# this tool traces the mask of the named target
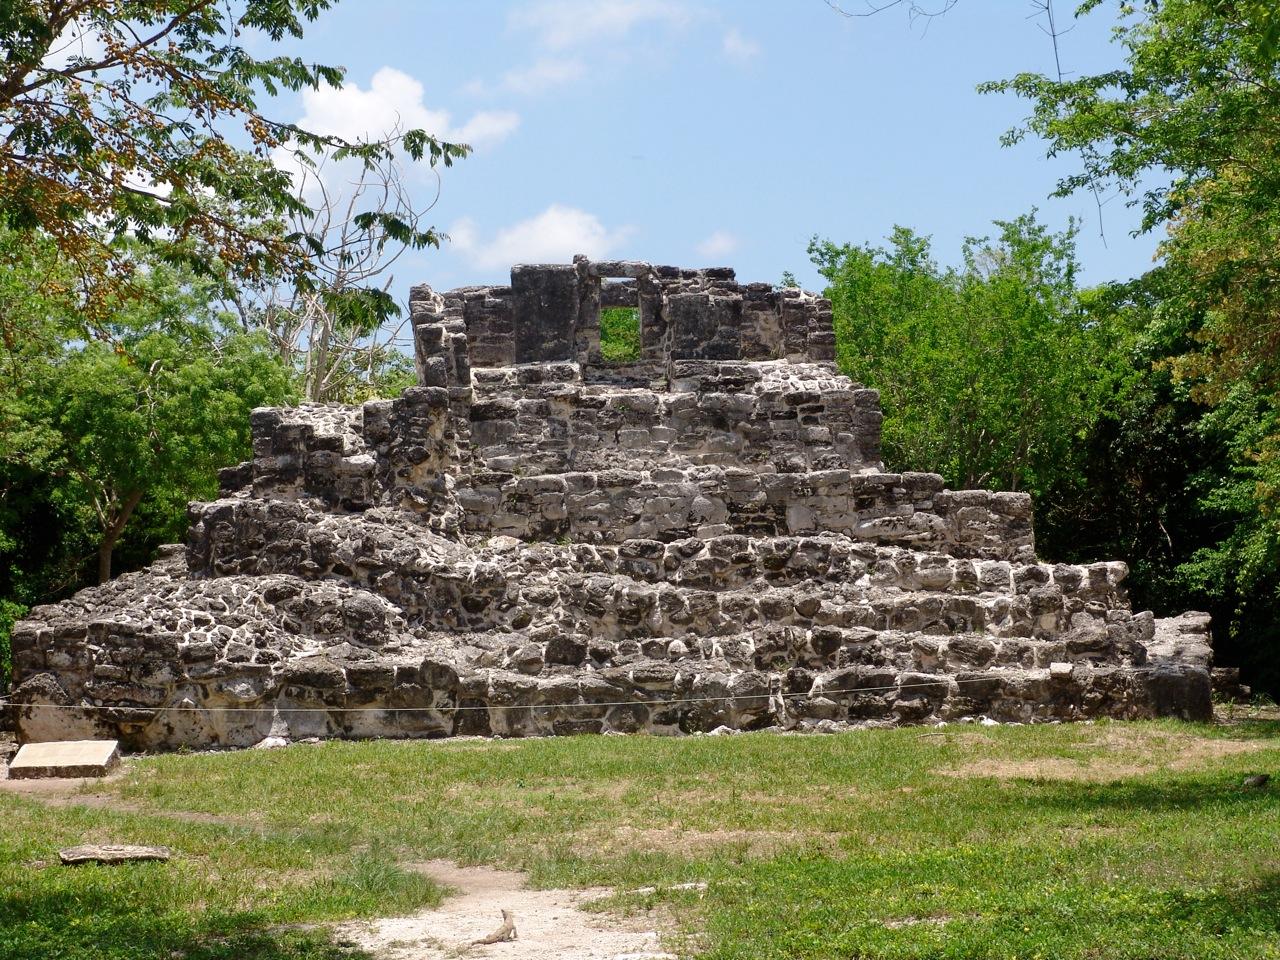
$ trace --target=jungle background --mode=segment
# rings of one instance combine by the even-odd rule
[[[216,470],[249,456],[248,413],[256,405],[390,397],[412,382],[412,364],[397,344],[404,313],[386,282],[398,252],[442,243],[404,187],[400,163],[451,164],[468,150],[418,130],[397,130],[384,141],[349,143],[272,121],[253,91],[337,83],[341,72],[286,57],[256,58],[233,44],[213,4],[97,2],[78,5],[79,20],[111,40],[100,59],[74,58],[57,71],[39,67],[68,26],[59,4],[19,3],[0,13],[0,536],[0,691],[7,680],[7,632],[28,608],[147,564],[161,544],[183,539],[187,502],[216,494]],[[1079,158],[1077,169],[1045,193],[1107,191],[1139,205],[1143,229],[1163,235],[1153,268],[1130,282],[1082,286],[1074,226],[1053,232],[1031,212],[982,225],[960,250],[935,250],[926,234],[906,224],[884,238],[815,236],[806,251],[833,301],[841,371],[881,391],[886,415],[884,457],[890,468],[938,471],[950,486],[1024,490],[1035,496],[1039,554],[1048,560],[1125,559],[1134,605],[1166,616],[1193,607],[1212,613],[1218,663],[1238,666],[1258,691],[1280,692],[1280,254],[1280,19],[1265,3],[1173,0],[1119,6],[1124,68],[1097,75],[1021,74],[981,90],[1024,97],[1029,118],[1005,138]],[[343,203],[306,193],[265,155],[286,146],[312,171],[324,156],[360,164],[357,196]],[[245,2],[242,14],[261,31],[297,36],[329,2]],[[243,120],[250,140],[236,147],[221,132],[228,119]],[[606,329],[609,349],[624,350],[631,331],[621,322]],[[1103,0],[1089,0],[1077,13],[1089,17]]]

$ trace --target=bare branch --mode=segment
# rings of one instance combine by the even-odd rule
[[[871,0],[864,0],[867,9],[863,11],[848,11],[833,0],[824,0],[827,6],[840,15],[849,18],[864,18],[873,16],[893,8],[906,5],[909,17],[913,22],[920,18],[929,19],[946,15],[960,0],[940,0],[941,5],[933,9],[927,9],[915,0],[885,0],[879,4]]]

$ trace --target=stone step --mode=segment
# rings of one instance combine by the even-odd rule
[[[23,744],[8,766],[8,776],[12,779],[70,778],[93,778],[105,776],[120,760],[119,743],[115,740],[71,740]]]
[[[995,657],[1000,650],[1029,666],[1027,650],[1047,649],[1040,661],[1086,658],[1096,662],[1135,662],[1145,658],[1139,649],[1151,640],[1155,622],[1150,613],[1132,614],[1126,607],[1107,610],[1090,607],[1044,610],[1023,597],[1015,601],[999,596],[948,597],[923,593],[903,593],[860,599],[828,586],[826,594],[808,590],[683,592],[670,588],[647,591],[629,583],[597,579],[594,585],[538,598],[550,613],[533,615],[529,625],[507,634],[496,633],[496,643],[507,650],[507,658],[495,657],[490,665],[540,657],[551,663],[576,664],[638,653],[674,659],[722,656],[722,650],[737,649],[740,659],[765,658],[774,667],[788,663],[828,663],[890,645],[942,651],[928,656],[945,658],[949,643],[955,641],[965,657],[975,656],[967,637]]]
[[[536,587],[521,592],[520,608],[530,615],[531,630],[550,624],[565,630],[617,640],[627,637],[679,635],[717,635],[778,626],[831,626],[931,632],[941,635],[974,630],[996,636],[1050,636],[1072,631],[1104,631],[1110,621],[1128,621],[1132,616],[1127,606],[1109,608],[1066,598],[1052,587],[1016,597],[998,594],[953,595],[927,591],[898,591],[856,584],[832,584],[715,591],[689,590],[668,584],[652,585],[610,575],[568,575],[551,588]]]
[[[1113,611],[1127,612],[1123,564],[1057,565],[966,560],[857,543],[842,537],[786,538],[717,537],[707,541],[628,541],[620,545],[526,544],[498,537],[467,550],[425,534],[410,522],[370,514],[310,515],[305,504],[230,500],[212,506],[195,528],[191,552],[194,573],[233,576],[287,574],[310,580],[332,579],[378,595],[402,610],[407,623],[416,629],[517,630],[546,625],[618,640],[630,633],[664,635],[680,624],[685,632],[727,633],[756,624],[812,622],[899,629],[978,630],[1023,635],[1069,629],[1076,620],[1102,621]]]
[[[1034,555],[1030,498],[1026,494],[944,490],[941,477],[931,474],[860,473],[842,469],[793,473],[761,473],[734,467],[708,466],[646,470],[605,470],[518,476],[503,472],[475,472],[458,486],[457,497],[465,516],[464,529],[473,534],[535,540],[569,539],[587,543],[618,543],[642,538],[662,542],[736,534],[758,537],[835,533],[857,540],[945,553],[956,557],[1031,561]]]
[[[795,469],[878,468],[881,417],[877,392],[860,387],[823,364],[685,362],[678,363],[668,385],[665,368],[649,366],[630,371],[644,382],[636,386],[584,382],[577,370],[535,370],[519,367],[474,371],[470,442],[476,464],[483,469],[552,473],[605,469],[622,461],[634,469],[719,464],[766,472]],[[662,379],[657,390],[650,388],[654,378]]]
[[[806,582],[865,583],[883,589],[918,590],[957,594],[996,593],[1015,596],[1052,586],[1063,594],[1112,607],[1126,603],[1122,584],[1129,571],[1124,563],[1063,564],[954,558],[948,554],[874,545],[833,534],[806,537],[754,537],[730,535],[665,542],[637,539],[615,544],[540,544],[520,550],[535,557],[539,569],[565,572],[620,574],[645,583],[667,583],[687,588],[716,590],[751,587],[798,585]],[[479,553],[509,554],[502,544],[478,544]]]

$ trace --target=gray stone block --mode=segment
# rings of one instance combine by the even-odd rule
[[[9,765],[9,776],[13,779],[70,778],[77,777],[103,777],[120,761],[119,743],[114,740],[77,740],[34,743],[27,743],[21,746]]]

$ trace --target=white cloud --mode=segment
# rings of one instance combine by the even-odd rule
[[[696,251],[700,256],[711,259],[727,256],[735,251],[739,245],[739,238],[728,231],[717,230],[696,246]]]
[[[735,27],[728,30],[724,35],[722,48],[724,55],[730,59],[740,62],[745,62],[759,55],[761,48],[757,42],[746,37]]]
[[[534,31],[542,44],[552,49],[564,49],[596,41],[622,39],[637,25],[648,22],[680,26],[692,20],[692,14],[685,4],[676,0],[541,0],[513,12],[509,19],[512,27]]]
[[[543,93],[554,88],[575,82],[585,76],[586,66],[581,60],[574,58],[542,58],[526,68],[514,69],[505,72],[496,84],[490,85],[478,80],[467,85],[465,91],[473,95],[484,96],[497,93],[531,95]]]
[[[558,204],[554,204],[535,216],[501,229],[487,241],[482,238],[476,224],[469,218],[458,221],[449,230],[453,248],[458,250],[475,266],[485,269],[501,269],[518,263],[569,262],[573,255],[581,253],[597,259],[607,256],[626,240],[634,230],[630,227],[608,228],[594,215],[582,210]]]
[[[106,52],[106,45],[101,34],[91,29],[87,29],[80,21],[72,20],[63,30],[51,45],[48,52],[42,61],[42,66],[52,69],[64,69],[74,60],[99,61]]]
[[[519,123],[519,115],[508,111],[484,111],[477,113],[460,125],[455,123],[450,111],[428,108],[424,101],[425,90],[421,83],[410,75],[390,67],[382,67],[373,76],[367,91],[356,84],[345,84],[340,88],[307,89],[303,95],[304,114],[298,125],[313,132],[353,140],[381,137],[396,129],[420,129],[445,140],[481,146],[498,142],[515,130]]]
[[[472,116],[466,123],[442,136],[447,140],[452,140],[472,145],[487,145],[499,142],[511,134],[519,125],[519,115],[509,111],[481,111]]]
[[[367,90],[352,82],[337,88],[308,89],[303,92],[303,115],[298,121],[299,126],[316,134],[334,136],[350,141],[380,139],[398,131],[421,129],[443,140],[480,147],[497,143],[512,133],[521,122],[518,114],[507,111],[479,111],[459,125],[448,110],[428,108],[423,85],[411,76],[394,68],[383,66],[372,77]],[[313,204],[321,199],[321,183],[341,193],[340,184],[360,180],[359,161],[350,159],[336,163],[326,163],[319,172],[301,162],[290,147],[279,147],[272,151],[273,164],[291,175],[304,200]]]

